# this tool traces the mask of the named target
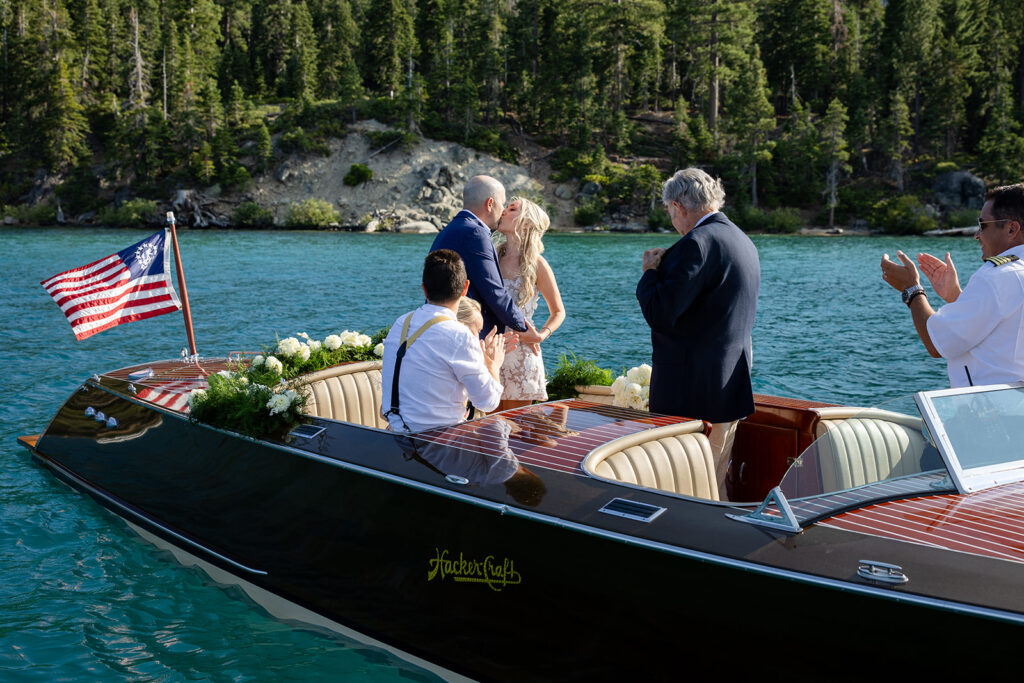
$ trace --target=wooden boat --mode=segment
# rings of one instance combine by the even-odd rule
[[[730,485],[734,502],[723,502],[714,479],[705,423],[578,400],[544,403],[406,437],[381,429],[379,363],[353,363],[310,375],[309,421],[280,440],[257,440],[188,420],[184,395],[205,380],[194,364],[167,360],[90,377],[70,396],[41,435],[19,439],[40,462],[186,564],[200,566],[216,580],[239,585],[274,615],[327,627],[387,649],[448,678],[527,680],[681,679],[691,675],[742,676],[772,674],[829,680],[904,669],[948,675],[962,666],[975,674],[1003,669],[1024,628],[1024,384],[916,394],[917,411],[854,408],[757,395],[757,410],[738,429]],[[202,360],[206,373],[226,368],[226,361]]]

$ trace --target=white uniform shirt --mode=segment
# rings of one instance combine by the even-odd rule
[[[412,315],[408,331],[409,338],[433,317],[442,316],[448,319],[430,327],[408,347],[400,369],[399,393],[401,418],[393,413],[387,417],[393,431],[417,431],[459,423],[464,420],[467,399],[484,412],[494,411],[502,395],[502,385],[492,377],[485,366],[479,338],[457,319],[449,308],[426,304],[396,320],[384,342],[382,377],[382,413],[390,410],[394,367],[406,315]]]
[[[948,373],[952,387],[1006,383],[1024,380],[1024,246],[1018,246],[1003,252],[1001,256],[1016,255],[1020,260],[998,266],[986,262],[974,273],[956,301],[943,306],[927,320],[927,329],[935,347],[948,364]]]

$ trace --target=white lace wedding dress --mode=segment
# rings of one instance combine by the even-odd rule
[[[500,372],[501,382],[504,388],[502,400],[537,400],[542,401],[547,399],[545,376],[542,355],[533,353],[525,344],[520,344],[513,350],[507,353]],[[522,275],[512,278],[503,278],[503,282],[509,294],[514,300],[518,300],[519,291],[522,283]],[[536,292],[522,307],[526,319],[532,323],[540,295]]]

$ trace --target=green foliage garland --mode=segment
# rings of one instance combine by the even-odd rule
[[[548,379],[547,392],[550,400],[566,398],[574,398],[578,396],[577,386],[593,385],[610,386],[613,381],[613,374],[610,370],[599,367],[594,361],[579,358],[573,353],[560,355],[558,366]]]
[[[281,340],[261,354],[238,362],[233,369],[208,376],[208,389],[194,390],[189,399],[191,420],[238,432],[256,438],[280,438],[301,421],[302,411],[308,400],[308,392],[303,376],[343,363],[379,359],[382,353],[382,341],[388,330],[384,328],[372,337],[347,330],[336,335],[329,335],[322,341],[312,339],[304,333]]]

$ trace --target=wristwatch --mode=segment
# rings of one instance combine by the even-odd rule
[[[910,306],[912,300],[919,294],[926,294],[924,289],[920,284],[916,284],[902,291],[902,300],[905,305]]]

